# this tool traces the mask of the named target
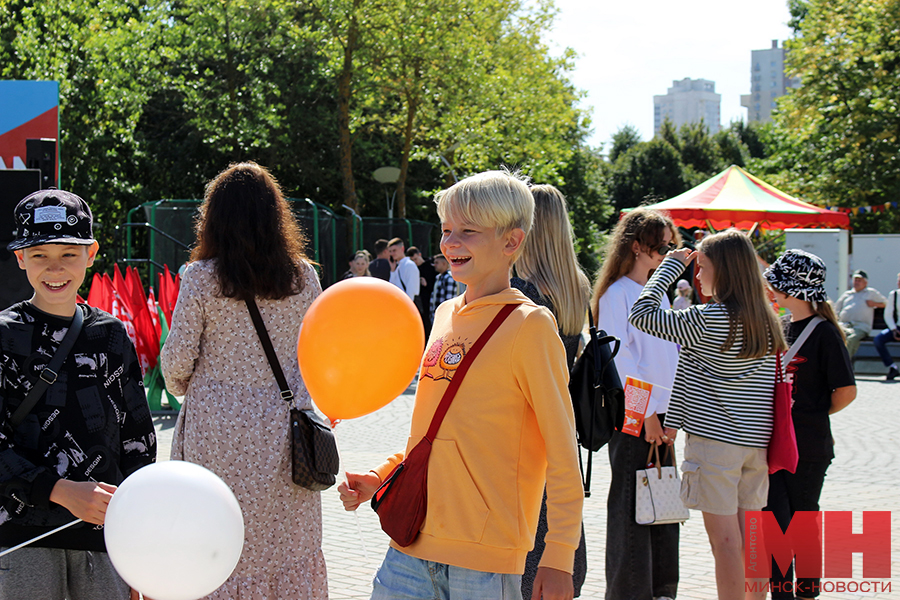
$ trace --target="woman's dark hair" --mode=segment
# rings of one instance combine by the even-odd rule
[[[310,263],[304,252],[305,236],[289,208],[275,179],[264,167],[252,162],[231,165],[208,183],[195,227],[196,241],[190,260],[216,259],[216,273],[222,296],[244,300],[250,298],[280,299],[299,293],[303,287],[303,278],[298,274],[302,266]]]

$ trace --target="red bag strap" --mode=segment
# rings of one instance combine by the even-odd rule
[[[462,360],[445,392],[435,413],[425,438],[432,443],[453,399],[457,392],[468,369],[480,351],[507,317],[517,308],[518,304],[506,304],[499,312],[465,355]]]
[[[776,352],[776,384],[784,383],[784,372],[782,368],[782,356],[783,354],[780,350]]]

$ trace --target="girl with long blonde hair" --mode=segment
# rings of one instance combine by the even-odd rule
[[[763,278],[749,236],[733,228],[704,238],[696,251],[685,249],[672,251],[654,272],[632,310],[629,320],[637,328],[658,337],[682,345],[663,436],[670,442],[681,428],[686,431],[681,496],[686,507],[702,511],[715,562],[717,590],[719,600],[742,600],[744,596],[744,512],[760,510],[766,505],[768,485],[767,447],[772,433],[776,353],[787,349],[781,327],[766,297]],[[677,312],[660,306],[668,288],[696,258],[701,292],[713,300]]]
[[[680,237],[671,219],[661,212],[645,208],[637,208],[624,216],[613,230],[606,248],[604,262],[597,277],[592,300],[593,314],[599,328],[620,339],[621,343],[615,362],[622,381],[627,375],[654,384],[640,437],[618,432],[613,433],[608,446],[611,474],[607,505],[606,598],[610,600],[648,600],[676,597],[679,575],[678,560],[679,524],[644,526],[635,522],[635,471],[645,467],[651,445],[665,443],[662,424],[667,408],[678,357],[676,345],[643,332],[628,322],[628,316],[653,271],[659,266],[668,252],[679,245]],[[668,308],[668,298],[662,298],[663,306]]]
[[[519,281],[529,282],[546,298],[559,324],[560,334],[563,338],[580,335],[585,323],[585,310],[590,292],[589,280],[578,264],[574,249],[574,237],[564,196],[552,185],[534,185],[531,189],[535,202],[534,225],[526,239],[522,253],[515,263],[515,268]],[[567,356],[570,368],[574,362],[574,355],[570,356],[567,347]]]
[[[558,189],[550,185],[534,185],[531,190],[535,203],[534,223],[524,243],[524,249],[515,264],[517,276],[510,283],[539,305],[547,306],[554,314],[559,325],[559,333],[565,347],[569,370],[573,366],[584,324],[590,289],[588,278],[579,267],[574,250],[574,238],[565,199]],[[531,598],[533,584],[543,552],[545,535],[548,531],[545,496],[537,529],[534,549],[528,554],[522,581],[523,598]],[[579,596],[586,573],[586,547],[582,528],[581,540],[576,551],[573,578],[575,597]]]

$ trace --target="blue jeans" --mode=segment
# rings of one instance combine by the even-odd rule
[[[885,367],[890,367],[895,361],[886,347],[887,343],[896,341],[893,334],[893,330],[888,329],[884,329],[873,339],[873,343]]]
[[[375,575],[371,600],[521,600],[521,575],[487,573],[420,559],[409,556],[391,547],[388,551],[382,564]]]

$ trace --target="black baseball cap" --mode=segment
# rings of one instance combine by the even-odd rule
[[[868,276],[866,272],[866,271],[859,269],[853,272],[852,277],[860,277],[868,280]]]
[[[16,229],[16,238],[6,246],[11,251],[48,243],[63,244],[89,245],[95,242],[92,233],[92,213],[86,202],[74,193],[53,188],[49,188],[32,193],[19,202],[14,210],[14,218]]]

